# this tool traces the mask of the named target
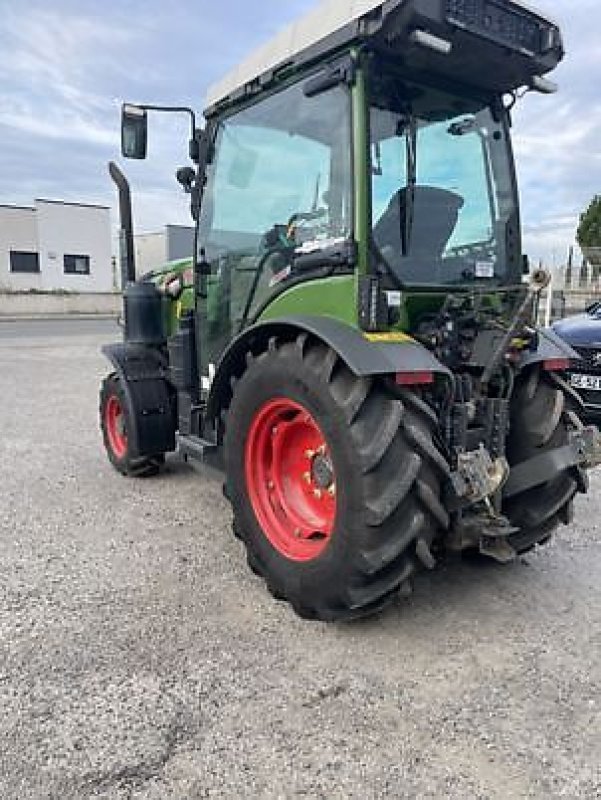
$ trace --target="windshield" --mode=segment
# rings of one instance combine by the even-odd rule
[[[502,283],[508,278],[508,229],[517,227],[517,207],[508,135],[504,125],[496,121],[490,109],[475,106],[432,90],[409,87],[389,79],[372,88],[370,113],[372,192],[372,235],[378,257],[401,283],[408,285],[453,285],[471,283]]]

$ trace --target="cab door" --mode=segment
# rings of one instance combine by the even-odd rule
[[[300,278],[294,272],[295,255],[320,249],[351,237],[351,147],[349,90],[342,85],[313,97],[306,97],[302,82],[275,93],[251,106],[230,115],[218,124],[215,142],[215,155],[207,176],[207,184],[199,221],[199,245],[204,254],[203,261],[209,266],[204,297],[199,298],[199,309],[202,367],[205,383],[231,340],[252,322],[272,297]]]

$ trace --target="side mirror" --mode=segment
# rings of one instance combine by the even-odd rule
[[[522,274],[526,276],[530,275],[530,265],[529,256],[524,254],[522,257]]]
[[[128,104],[123,104],[122,109],[121,134],[121,148],[123,157],[133,159],[145,159],[147,154],[147,134],[148,130],[147,119],[147,111],[139,106]]]

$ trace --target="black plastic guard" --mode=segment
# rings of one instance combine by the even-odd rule
[[[113,365],[120,378],[128,408],[127,409],[130,422],[129,441],[130,454],[132,458],[145,457],[174,451],[176,447],[175,434],[176,430],[174,393],[166,378],[167,366],[165,357],[154,348],[128,344],[115,344],[103,347],[102,352]]]
[[[218,365],[208,400],[207,414],[209,419],[214,419],[224,404],[224,399],[230,395],[230,379],[232,375],[240,375],[244,371],[247,352],[257,353],[266,349],[271,338],[291,340],[304,331],[322,341],[337,353],[355,375],[361,377],[417,372],[431,372],[442,377],[452,378],[450,371],[423,346],[409,337],[398,334],[399,341],[388,340],[388,334],[381,335],[364,333],[349,325],[332,318],[307,316],[293,316],[259,323],[249,328],[232,342]]]
[[[580,361],[581,357],[569,344],[562,339],[551,329],[546,328],[538,330],[539,338],[539,345],[536,351],[525,353],[519,363],[520,369],[549,360],[560,359],[568,359],[572,361]]]
[[[157,348],[129,343],[116,343],[103,346],[101,351],[108,359],[119,373],[128,381],[137,381],[152,378],[166,378],[168,371],[168,363],[166,358]]]

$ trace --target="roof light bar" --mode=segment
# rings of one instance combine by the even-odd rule
[[[413,43],[431,50],[443,55],[450,55],[452,48],[452,43],[447,40],[419,29],[415,29],[410,36],[410,41]]]

